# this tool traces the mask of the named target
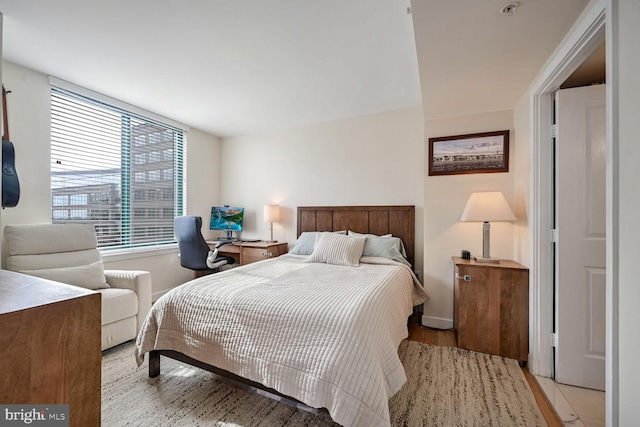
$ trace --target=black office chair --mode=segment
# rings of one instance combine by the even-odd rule
[[[229,242],[218,243],[213,251],[209,247],[201,233],[202,221],[201,217],[197,216],[182,216],[174,218],[174,231],[178,242],[180,255],[180,262],[183,267],[194,270],[196,277],[216,272],[224,265],[228,264],[232,264],[236,261],[232,257],[218,256],[218,248],[223,244]]]

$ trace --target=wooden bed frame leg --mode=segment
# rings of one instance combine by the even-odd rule
[[[160,373],[160,352],[158,351],[153,351],[149,352],[149,377],[153,378],[158,376]]]

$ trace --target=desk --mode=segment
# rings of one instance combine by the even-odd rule
[[[238,265],[244,265],[270,258],[277,257],[288,252],[288,246],[286,242],[282,243],[275,242],[271,243],[262,241],[263,242],[238,242],[224,245],[219,248],[219,255],[232,257]],[[216,241],[206,241],[212,250],[218,242]]]

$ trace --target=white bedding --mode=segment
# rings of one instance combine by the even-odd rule
[[[388,401],[407,380],[397,353],[398,345],[407,335],[407,317],[412,313],[412,306],[428,299],[423,289],[409,268],[399,263],[381,258],[362,258],[359,268],[302,262],[305,257],[285,255],[280,257],[206,276],[173,289],[156,302],[148,316],[137,339],[135,354],[139,366],[145,354],[152,350],[175,350],[193,358],[265,385],[315,408],[325,407],[336,422],[346,426],[388,426],[390,422]]]

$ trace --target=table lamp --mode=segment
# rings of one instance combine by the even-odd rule
[[[273,236],[273,222],[280,222],[280,210],[278,205],[270,204],[272,205],[264,205],[263,210],[264,222],[270,223],[270,228],[271,234],[269,242],[274,243]]]
[[[466,222],[478,221],[483,223],[483,252],[481,258],[476,256],[474,258],[477,262],[494,263],[499,263],[499,259],[490,257],[490,221],[515,221],[516,218],[503,195],[500,191],[494,192],[476,192],[472,193],[466,205],[461,217],[461,221]]]

